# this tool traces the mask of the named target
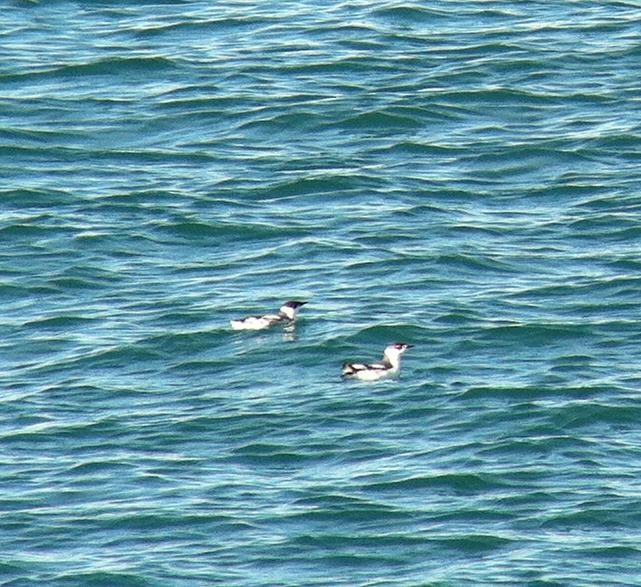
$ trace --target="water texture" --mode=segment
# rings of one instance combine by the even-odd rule
[[[13,0],[0,11],[0,515],[0,586],[109,586],[640,585],[641,581],[641,301],[641,96],[639,3],[622,1],[295,1]],[[342,361],[378,359],[386,343],[412,342],[399,378],[375,384],[340,381]],[[273,310],[291,298],[308,300],[295,331],[232,332],[228,319]]]

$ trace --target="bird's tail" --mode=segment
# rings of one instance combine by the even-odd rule
[[[355,373],[355,369],[353,367],[350,363],[344,363],[342,366],[341,375],[343,378],[348,377],[354,374]]]

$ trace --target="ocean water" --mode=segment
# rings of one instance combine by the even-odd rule
[[[634,1],[303,1],[13,0],[0,12],[0,545],[0,586],[115,586],[640,585],[641,576],[641,111],[639,2]],[[398,378],[373,384],[340,381],[342,361],[378,359],[386,343],[412,342]],[[230,318],[274,310],[291,298],[308,300],[294,331],[232,332]]]

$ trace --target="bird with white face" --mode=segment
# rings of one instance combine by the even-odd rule
[[[385,347],[383,359],[378,362],[368,364],[362,363],[344,363],[341,372],[343,378],[348,379],[359,379],[365,381],[374,381],[397,373],[400,369],[401,355],[408,349],[414,346],[406,343],[395,343]]]

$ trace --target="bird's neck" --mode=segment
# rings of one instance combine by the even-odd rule
[[[392,355],[385,353],[384,356],[384,360],[388,362],[391,366],[391,370],[393,371],[397,371],[400,367],[400,355],[396,354]]]
[[[290,320],[294,320],[296,315],[296,310],[292,308],[284,306],[280,310],[280,314],[286,318]]]

